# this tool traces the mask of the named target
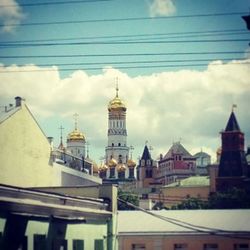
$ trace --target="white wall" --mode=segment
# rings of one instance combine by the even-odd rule
[[[24,187],[26,187],[60,186],[64,184],[78,185],[82,182],[83,183],[90,181],[101,183],[99,178],[87,175],[52,162],[50,158],[51,148],[47,138],[36,122],[26,105],[23,102],[21,108],[8,118],[0,123],[0,183],[10,185]]]

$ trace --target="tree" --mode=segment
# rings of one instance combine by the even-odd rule
[[[134,210],[136,209],[131,206],[128,205],[124,202],[126,202],[131,203],[136,206],[139,206],[139,199],[138,195],[131,192],[120,190],[122,189],[118,189],[118,197],[120,200],[119,199],[118,202],[118,210]],[[122,202],[119,200],[125,201],[123,202]]]
[[[179,204],[173,206],[170,208],[174,210],[183,209],[204,209],[208,208],[208,204],[207,202],[202,200],[199,198],[193,197],[191,197],[183,201]]]
[[[236,188],[232,188],[224,192],[218,192],[211,195],[210,196],[208,200],[209,208],[214,209],[231,209],[246,208],[250,208],[250,194],[248,194],[245,190]]]

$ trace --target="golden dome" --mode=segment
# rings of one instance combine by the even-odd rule
[[[136,162],[133,160],[131,159],[130,158],[127,162],[128,167],[130,168],[134,168],[136,166]]]
[[[126,107],[123,101],[119,98],[118,94],[119,88],[118,90],[118,85],[116,88],[116,97],[112,100],[109,102],[108,109],[110,111],[115,110],[113,111],[118,111],[123,110],[121,111],[126,111]]]
[[[67,141],[76,141],[81,140],[85,142],[85,138],[84,134],[77,129],[75,129],[75,130],[68,134]]]
[[[99,168],[99,171],[103,172],[107,171],[108,167],[106,164],[101,164]]]
[[[119,163],[117,166],[117,170],[118,172],[122,172],[126,170],[126,168],[125,164]]]
[[[117,166],[117,161],[113,158],[109,160],[108,165],[110,168],[113,168]]]
[[[126,111],[126,107],[122,100],[121,100],[117,95],[114,99],[109,102],[108,109],[110,111],[115,110],[119,110]]]

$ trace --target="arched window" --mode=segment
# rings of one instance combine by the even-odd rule
[[[119,161],[118,159],[119,163],[122,163],[122,155],[119,155]]]

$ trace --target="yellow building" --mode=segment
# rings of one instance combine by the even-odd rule
[[[0,178],[0,183],[22,187],[58,186],[67,185],[88,185],[96,183],[101,184],[102,180],[101,179],[54,162],[52,153],[53,149],[48,139],[42,130],[27,106],[21,97],[15,97],[16,102],[14,107],[6,108],[0,115],[0,169],[1,173]]]

